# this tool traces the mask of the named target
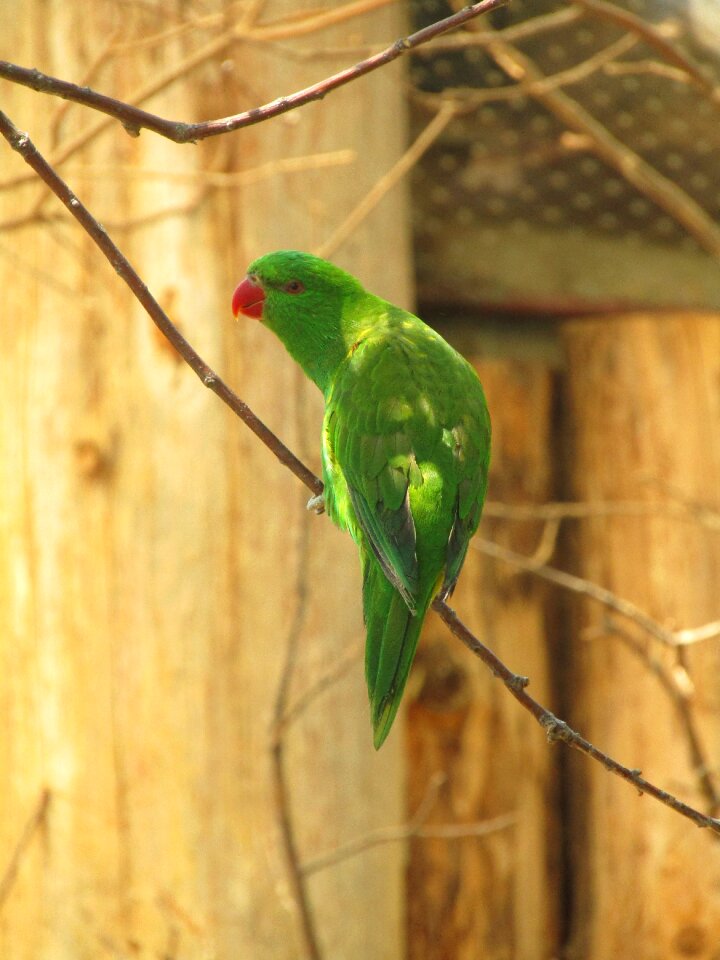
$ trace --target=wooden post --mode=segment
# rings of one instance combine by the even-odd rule
[[[353,545],[327,522],[304,511],[308,494],[178,361],[94,247],[50,196],[37,223],[0,237],[3,347],[0,351],[0,880],[0,955],[20,960],[93,956],[298,958],[308,956],[283,830],[292,827],[298,865],[372,829],[402,822],[402,766],[397,735],[378,756],[372,747],[361,655],[360,575]],[[80,195],[118,240],[185,334],[292,447],[318,468],[320,398],[267,331],[252,323],[232,324],[231,293],[250,259],[274,247],[310,248],[327,237],[398,156],[404,144],[403,89],[393,68],[273,123],[195,146],[179,147],[146,132],[134,141],[115,123],[61,168]],[[323,31],[282,39],[299,57],[276,46],[237,42],[193,70],[183,66],[208,36],[168,30],[163,8],[135,7],[120,24],[117,4],[2,4],[0,35],[17,61],[124,96],[175,69],[181,76],[144,106],[189,121],[233,113],[305,85],[342,64],[306,55],[325,46],[386,42],[404,32],[398,7],[389,7]],[[307,877],[305,890],[319,948],[326,957],[399,959],[403,955],[401,850],[386,845]],[[409,291],[403,195],[396,190],[335,256],[381,294],[407,303]],[[50,155],[98,121],[89,111],[6,85],[4,108]],[[272,747],[278,692],[286,677],[288,709],[355,649],[355,663],[283,728],[284,807],[281,811]],[[31,208],[47,189],[34,185],[0,192],[0,221]],[[22,162],[3,147],[0,179],[26,174]],[[261,4],[266,22],[295,10],[295,4]],[[239,188],[212,175],[243,173]],[[305,159],[350,150],[344,159]],[[291,156],[294,164],[264,165]]]
[[[521,711],[503,687],[432,617],[427,623],[411,685],[414,695],[408,721],[409,815],[420,807],[435,774],[445,775],[427,826],[499,821],[500,829],[487,835],[444,838],[419,837],[412,841],[408,877],[408,920],[409,956],[417,960],[440,960],[445,958],[539,960],[552,956],[558,945],[559,884],[556,756],[531,717]],[[493,454],[489,499],[538,504],[552,497],[554,474],[551,452],[553,376],[543,363],[482,358],[482,331],[458,338],[443,330],[476,365],[485,386],[493,422]],[[547,597],[541,582],[481,555],[472,545],[452,603],[467,624],[513,668],[530,676],[533,694],[548,704],[553,702],[546,627]],[[542,525],[536,522],[510,523],[485,517],[478,534],[530,555],[541,541]]]
[[[720,618],[720,539],[717,522],[720,505],[720,320],[717,316],[632,316],[568,322],[562,331],[567,353],[571,442],[567,458],[574,497],[589,501],[638,501],[650,511],[620,516],[597,516],[581,523],[576,542],[579,573],[638,605],[667,629],[693,628]],[[597,959],[710,958],[718,955],[720,850],[715,839],[661,806],[637,795],[597,765],[573,756],[570,768],[572,789],[571,848],[572,957]],[[712,809],[709,794],[718,790],[717,760],[720,748],[719,650],[717,638],[677,650],[668,648],[628,621],[619,621],[625,638],[618,636],[606,610],[588,601],[582,603],[568,642],[570,721],[589,739],[627,765],[641,768],[645,776],[702,809]]]

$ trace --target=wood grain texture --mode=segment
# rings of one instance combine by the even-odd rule
[[[489,836],[448,839],[417,838],[411,842],[408,875],[408,933],[410,958],[468,960],[544,960],[553,956],[558,944],[559,878],[556,753],[548,747],[532,718],[522,712],[487,670],[456,642],[437,618],[428,619],[410,686],[412,701],[408,723],[409,811],[417,809],[434,773],[447,776],[428,824],[469,823],[511,814],[516,822]],[[493,425],[493,454],[489,496],[496,500],[542,502],[551,497],[554,479],[551,446],[553,378],[543,363],[482,359],[482,329],[461,343],[466,356],[475,362],[486,389]],[[553,705],[546,626],[547,593],[539,582],[481,556],[471,548],[452,602],[464,619],[508,665],[531,678],[531,691],[545,703]],[[537,523],[510,524],[484,519],[479,534],[532,554],[542,529]]]
[[[581,499],[663,500],[676,495],[717,511],[720,504],[720,318],[685,315],[658,317],[635,315],[567,324],[563,332],[568,364],[568,403],[572,432],[568,463],[574,496]],[[574,757],[570,768],[573,793],[571,886],[573,902],[571,957],[599,960],[628,956],[641,960],[684,958],[714,960],[718,957],[720,848],[710,835],[690,828],[674,814],[633,794],[595,765]],[[574,621],[570,657],[571,723],[606,751],[694,805],[708,809],[679,712],[647,664],[608,629],[602,609],[581,604]],[[579,573],[633,601],[669,628],[695,627],[720,617],[720,540],[718,533],[691,519],[660,515],[593,518],[579,525],[575,546]],[[679,654],[632,630],[641,649],[687,689],[711,777],[717,787],[717,759],[720,746],[720,701],[717,680],[720,664],[717,641],[706,641]]]
[[[351,541],[303,509],[307,494],[177,360],[77,226],[63,220],[0,236],[3,347],[0,353],[0,717],[0,876],[44,788],[52,797],[0,911],[0,954],[18,960],[132,957],[295,958],[303,952],[279,829],[270,773],[271,720],[289,640],[297,640],[290,704],[361,640],[360,574]],[[146,133],[132,140],[116,125],[66,163],[67,177],[124,248],[185,335],[290,445],[318,467],[320,398],[265,329],[232,322],[228,300],[248,261],[272,247],[310,248],[327,236],[398,156],[404,144],[402,91],[393,68],[273,124],[195,147],[177,147]],[[301,860],[402,818],[400,737],[377,756],[372,745],[360,655],[354,669],[325,692],[288,728],[286,756],[293,819]],[[152,45],[133,45],[93,66],[111,39],[135,44],[205,10],[190,5],[121,7],[105,0],[96,4],[8,3],[0,10],[0,32],[7,55],[72,79],[84,79],[122,96],[190,55],[204,38],[185,31]],[[403,949],[400,849],[394,845],[369,852],[312,877],[308,886],[320,942],[329,957],[399,959]],[[151,101],[154,109],[190,120],[231,113],[317,80],[332,61],[296,58],[257,44],[240,44],[179,80]],[[409,300],[403,193],[397,189],[336,256],[374,288],[399,303]],[[4,107],[48,152],[95,121],[87,112],[8,87]],[[287,43],[299,51],[389,40],[405,27],[395,7]],[[210,187],[205,174],[254,170],[266,161],[343,149],[355,151],[354,166],[271,173],[242,188]],[[45,188],[0,193],[0,219],[15,216]],[[294,4],[268,2],[262,15],[270,20],[294,10]],[[20,160],[5,151],[1,176],[24,172]],[[379,121],[387,132],[365,149]]]

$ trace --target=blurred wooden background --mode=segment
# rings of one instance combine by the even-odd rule
[[[322,960],[666,960],[716,960],[720,953],[720,849],[715,839],[564,747],[547,745],[541,729],[431,615],[408,689],[406,717],[378,755],[372,749],[362,668],[359,569],[351,540],[304,510],[307,493],[177,359],[89,240],[6,146],[0,165],[0,275],[3,288],[0,361],[0,936],[0,956],[10,960],[131,958],[279,960],[311,956],[296,899],[299,881]],[[442,203],[468,210],[446,155],[484,140],[471,119],[448,125],[413,181],[395,180],[399,158],[431,118],[407,120],[408,73],[397,63],[300,111],[225,137],[182,148],[146,132],[136,139],[98,114],[3,82],[3,109],[33,138],[123,248],[170,315],[202,355],[314,470],[319,470],[320,398],[265,329],[230,316],[231,290],[254,255],[280,246],[324,251],[386,298],[411,307],[416,283],[424,314],[476,364],[487,390],[495,428],[490,504],[453,601],[465,622],[517,672],[531,676],[531,693],[607,752],[698,808],[717,815],[720,724],[718,636],[678,647],[676,633],[720,620],[720,318],[703,303],[656,312],[646,307],[549,312],[535,259],[533,294],[544,310],[497,310],[534,239],[499,233],[497,275],[489,269],[484,224],[433,223],[428,176],[450,187]],[[185,121],[230,115],[307,85],[408,32],[410,11],[404,2],[314,3],[301,13],[289,0],[243,3],[10,2],[0,6],[0,55]],[[574,594],[483,550],[487,541],[582,577],[591,588]],[[666,643],[591,598],[593,584],[633,602],[658,624]],[[572,287],[584,265],[558,245],[551,283]],[[699,254],[679,246],[684,275],[701,276]],[[644,264],[673,264],[673,237]],[[364,215],[349,219],[373,189],[383,197]],[[478,199],[497,170],[498,157],[488,157]]]

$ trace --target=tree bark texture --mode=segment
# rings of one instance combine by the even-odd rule
[[[361,655],[360,573],[352,542],[303,508],[308,494],[178,360],[95,248],[41,185],[32,183],[0,191],[0,220],[18,216],[42,200],[38,223],[0,236],[3,347],[0,351],[0,839],[0,955],[22,960],[115,957],[299,958],[306,955],[282,831],[271,749],[278,692],[284,682],[290,708],[340,663],[350,665],[282,729],[285,810],[301,864],[373,829],[402,821],[402,762],[397,734],[378,756],[372,748]],[[146,132],[134,140],[113,122],[93,142],[70,152],[60,170],[130,257],[165,308],[205,358],[301,456],[319,469],[320,397],[261,325],[232,323],[229,298],[248,261],[272,248],[312,248],[327,237],[404,148],[403,91],[394,67],[272,123],[193,146],[178,147]],[[405,29],[397,6],[381,9],[328,29],[270,43],[235,42],[194,66],[195,53],[246,14],[228,2],[226,22],[188,22],[208,12],[188,4],[42,3],[29,0],[0,8],[0,55],[126,98],[166,74],[177,73],[144,107],[190,121],[237,112],[308,84],[343,64],[312,52],[343,45],[388,42]],[[401,850],[397,845],[374,849],[307,878],[309,901],[320,946],[326,957],[399,959],[403,953]],[[395,190],[334,256],[374,289],[399,303],[410,301],[403,190]],[[85,109],[5,85],[4,108],[53,160],[101,119]],[[268,22],[296,11],[294,3],[247,4]],[[26,174],[22,161],[3,148],[0,180]],[[23,830],[47,789],[50,801],[22,842]],[[321,162],[307,156],[350,150],[351,155]]]
[[[562,329],[568,364],[567,401],[572,431],[567,463],[573,495],[581,500],[637,500],[653,509],[650,514],[590,518],[578,526],[574,546],[581,574],[636,604],[670,629],[697,627],[720,618],[720,536],[717,523],[720,487],[720,319],[716,316],[632,316],[571,321]],[[716,960],[720,946],[720,848],[712,835],[693,828],[669,810],[638,796],[596,764],[574,757],[569,767],[573,813],[567,825],[571,840],[572,958],[602,960],[633,956],[634,960]],[[690,803],[718,816],[708,795],[718,790],[718,757],[720,753],[720,658],[717,637],[679,650],[666,647],[625,621],[619,636],[615,616],[585,600],[573,622],[568,647],[568,719],[601,748]],[[695,728],[700,754],[692,746],[688,722]],[[678,503],[687,506],[686,516],[676,516]]]

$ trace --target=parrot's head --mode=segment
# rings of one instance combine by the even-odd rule
[[[330,263],[313,255],[296,251],[279,251],[262,256],[249,265],[246,278],[237,286],[232,299],[232,310],[236,317],[240,314],[260,320],[276,334],[310,377],[323,389],[331,367],[343,358],[351,341],[357,304],[368,296],[356,278]]]
[[[299,317],[326,314],[348,294],[363,292],[359,282],[349,274],[330,263],[313,255],[296,251],[279,251],[262,256],[249,265],[246,278],[236,288],[232,302],[233,313],[262,320],[274,329],[280,324],[284,315],[292,315],[295,326]]]

